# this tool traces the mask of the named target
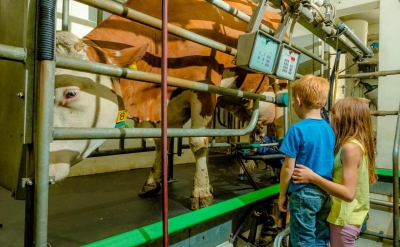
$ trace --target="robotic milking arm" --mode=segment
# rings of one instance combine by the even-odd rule
[[[246,33],[239,36],[238,47],[238,52],[235,60],[237,66],[246,69],[260,73],[265,73],[276,77],[277,78],[292,81],[301,76],[297,74],[299,60],[301,53],[291,46],[291,42],[293,29],[296,21],[315,35],[325,41],[329,45],[342,52],[348,52],[354,57],[355,61],[361,61],[365,58],[374,56],[372,50],[361,42],[357,36],[342,22],[336,25],[332,24],[335,17],[335,7],[331,4],[331,0],[259,0],[258,5],[251,17]],[[269,3],[276,7],[281,9],[282,15],[282,20],[277,29],[273,35],[265,33],[259,30],[266,8]],[[260,142],[260,136],[253,131],[253,140],[258,143]],[[341,37],[342,33],[353,45],[350,44]],[[286,33],[289,33],[289,40],[285,39]]]

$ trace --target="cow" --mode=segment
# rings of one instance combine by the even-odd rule
[[[139,127],[161,127],[161,94],[160,85],[120,78],[118,84],[122,95],[116,95],[115,78],[61,69],[56,70],[56,82],[54,120],[54,127],[113,127],[121,101],[129,116],[137,122]],[[81,39],[71,34],[59,31],[56,48],[57,54],[98,62],[133,68],[142,71],[161,74],[161,31],[115,15],[111,15]],[[229,71],[235,80],[234,85],[239,89],[255,93],[264,93],[270,86],[270,77],[241,69],[232,64],[232,56],[208,47],[168,34],[168,76],[220,86],[224,72]],[[231,47],[237,47],[238,35],[245,32],[247,24],[217,8],[203,0],[169,0],[169,23],[196,33]],[[167,119],[169,128],[181,128],[191,118],[191,128],[209,128],[211,124],[217,96],[214,94],[173,87],[168,87],[168,112]],[[208,149],[208,137],[191,137],[188,142],[194,155],[196,166],[194,177],[194,185],[190,199],[193,210],[211,205],[213,201],[213,189],[210,183],[207,169]],[[55,141],[51,144],[50,173],[60,180],[68,175],[69,167],[87,156],[105,140],[76,140],[74,141]],[[138,195],[146,197],[158,193],[161,188],[161,140],[156,138],[154,142],[156,151],[154,163],[148,178]],[[140,1],[129,0],[123,5],[161,20],[161,1],[156,0]],[[227,3],[250,15],[257,4],[243,0],[228,0]],[[276,29],[281,19],[279,14],[267,11],[262,22],[272,29]]]

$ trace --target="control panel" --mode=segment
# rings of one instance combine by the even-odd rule
[[[282,44],[278,59],[275,73],[278,78],[286,79],[291,81],[295,80],[295,78],[297,71],[299,63],[299,60],[301,53],[295,49],[292,48],[285,44]]]
[[[260,31],[254,31],[256,32],[243,34],[239,36],[238,45],[238,49],[236,65],[243,68],[257,72],[260,72],[268,74],[273,74],[276,61],[277,55],[279,51],[280,43],[279,41],[265,33]]]

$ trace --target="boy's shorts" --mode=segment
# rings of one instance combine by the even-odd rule
[[[288,208],[290,212],[290,240],[293,247],[299,246],[303,247],[326,246],[326,234],[328,229],[326,220],[331,208],[331,196],[317,186],[312,184],[307,184],[307,185],[291,193],[290,194]]]

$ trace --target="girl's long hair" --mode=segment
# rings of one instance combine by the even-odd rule
[[[361,99],[354,97],[346,97],[333,105],[331,113],[331,124],[336,136],[335,155],[339,152],[340,148],[347,142],[352,139],[356,139],[363,145],[367,156],[369,175],[369,183],[371,184],[377,182],[377,175],[375,171],[375,150],[372,129],[372,122],[370,112],[367,103]]]

